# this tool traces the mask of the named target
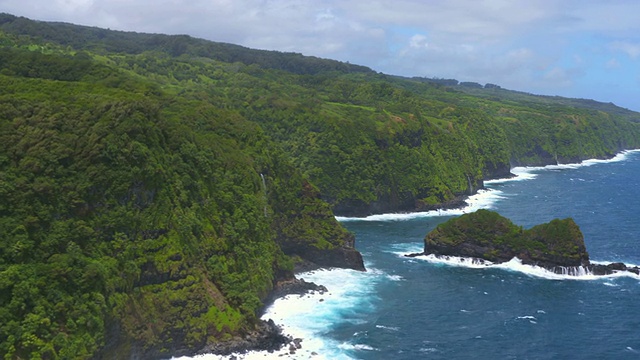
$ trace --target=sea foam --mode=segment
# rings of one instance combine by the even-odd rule
[[[499,263],[493,263],[489,261],[463,257],[449,256],[438,256],[432,254],[428,255],[421,255],[414,258],[419,259],[436,264],[440,264],[477,269],[484,269],[491,268],[517,272],[525,274],[534,277],[552,280],[592,280],[607,279],[621,277],[629,277],[640,280],[640,276],[628,271],[622,271],[607,275],[594,275],[589,271],[581,267],[574,269],[568,269],[567,273],[563,274],[558,274],[539,266],[523,264],[521,260],[516,257],[507,262]]]
[[[456,209],[444,209],[421,212],[401,213],[392,213],[371,215],[366,217],[350,217],[336,216],[337,220],[342,222],[353,221],[404,221],[419,218],[442,216],[456,216],[475,211],[479,209],[491,209],[496,202],[505,198],[503,192],[499,190],[491,188],[489,185],[515,181],[523,181],[535,179],[538,175],[539,171],[551,170],[574,169],[597,164],[623,161],[628,158],[629,154],[636,152],[640,152],[640,148],[636,150],[626,150],[619,153],[611,159],[593,159],[585,160],[580,163],[551,165],[536,167],[515,167],[510,170],[514,177],[489,180],[485,180],[484,184],[490,187],[479,190],[475,195],[469,196],[466,200],[467,206]]]
[[[368,272],[363,272],[346,269],[335,269],[319,270],[298,274],[298,278],[326,286],[328,291],[323,294],[313,293],[302,295],[290,295],[277,299],[266,309],[262,319],[266,320],[271,319],[283,329],[283,333],[292,337],[302,339],[302,348],[290,355],[288,345],[277,352],[254,351],[241,354],[233,354],[237,359],[252,360],[284,357],[288,359],[354,359],[359,351],[372,351],[376,349],[364,344],[355,342],[351,344],[352,339],[332,339],[325,336],[332,328],[339,324],[367,322],[367,314],[373,311],[377,300],[375,293],[375,285],[382,281],[399,281],[393,276],[371,267],[367,264]],[[209,354],[192,357],[180,357],[173,360],[201,359],[206,360],[222,360],[230,357]]]
[[[403,213],[395,213],[371,215],[366,217],[343,217],[337,216],[336,219],[341,222],[352,221],[404,221],[419,218],[443,216],[456,216],[475,211],[479,209],[489,209],[497,201],[504,198],[500,190],[490,189],[481,189],[476,194],[471,196],[466,199],[467,206],[456,209],[448,209],[432,210],[423,212]]]
[[[557,164],[553,165],[526,167],[515,167],[510,170],[514,177],[489,180],[484,181],[485,185],[515,181],[531,180],[536,178],[539,171],[554,170],[577,169],[577,168],[586,167],[598,164],[611,163],[619,162],[628,159],[629,155],[640,152],[640,149],[635,149],[633,150],[626,150],[619,153],[609,159],[591,159],[585,160],[579,163]]]

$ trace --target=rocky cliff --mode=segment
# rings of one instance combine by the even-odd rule
[[[440,225],[424,238],[424,253],[411,255],[433,254],[440,256],[460,256],[486,260],[496,263],[508,262],[516,256],[525,264],[540,266],[557,273],[571,274],[588,272],[598,275],[604,275],[619,271],[630,271],[638,274],[638,268],[619,263],[604,265],[590,263],[589,256],[585,246],[583,234],[573,219],[555,219],[548,223],[538,225],[526,230],[514,224],[508,219],[493,211],[483,209],[450,220]],[[585,271],[574,271],[579,268]]]
[[[589,256],[585,248],[583,236],[578,226],[572,219],[554,220],[549,223],[540,225],[528,230],[514,224],[508,219],[495,212],[487,210],[479,210],[473,213],[463,215],[440,225],[425,237],[425,254],[450,255],[480,258],[494,262],[505,262],[517,257],[527,264],[533,264],[547,267],[558,266],[577,266],[589,264]]]

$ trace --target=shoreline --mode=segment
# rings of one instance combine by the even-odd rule
[[[640,148],[623,150],[608,158],[592,158],[583,160],[578,163],[556,164],[525,166],[518,166],[510,168],[510,173],[512,176],[504,178],[493,178],[483,179],[483,187],[476,189],[472,195],[460,195],[462,206],[448,206],[444,203],[445,206],[432,210],[373,214],[363,217],[335,216],[337,220],[341,222],[350,221],[385,221],[394,220],[398,221],[424,217],[439,216],[451,216],[460,215],[466,212],[471,211],[476,208],[476,203],[484,192],[490,192],[494,190],[485,185],[487,185],[513,181],[529,180],[536,177],[533,171],[549,169],[574,169],[580,167],[598,164],[622,161],[626,159],[628,154],[633,153],[640,152]]]
[[[185,354],[168,358],[172,360],[249,360],[280,357],[291,359],[308,359],[327,360],[336,358],[328,353],[334,348],[338,349],[340,344],[326,344],[328,340],[322,337],[322,333],[327,330],[321,326],[332,324],[322,319],[322,313],[332,313],[344,307],[343,301],[351,301],[355,302],[367,299],[369,294],[361,295],[362,290],[366,292],[371,289],[361,284],[361,277],[379,276],[377,272],[366,272],[345,268],[318,268],[308,271],[295,271],[295,279],[285,280],[266,298],[265,303],[259,314],[259,329],[243,336],[237,337],[228,341],[207,346],[191,354]],[[273,339],[279,341],[278,347],[273,347]],[[354,286],[344,286],[343,279]],[[320,316],[314,321],[304,321]],[[309,324],[315,327],[310,329]],[[340,358],[346,358],[340,354]]]
[[[314,302],[323,306],[327,305],[327,298],[333,292],[330,285],[328,289],[324,283],[307,282],[304,278],[313,273],[327,273],[337,271],[357,271],[338,268],[312,267],[308,268],[302,267],[294,271],[295,282],[301,281],[324,289],[321,293],[310,288],[307,292],[294,292],[290,293],[274,291],[269,295],[259,314],[262,322],[272,322],[282,335],[288,339],[279,350],[259,350],[255,348],[249,348],[229,354],[216,354],[199,352],[191,357],[171,358],[176,360],[199,359],[243,359],[250,360],[262,358],[266,356],[295,358],[330,359],[320,352],[315,350],[322,341],[314,337],[312,331],[303,335],[299,332],[287,333],[292,329],[291,324],[286,323],[279,313],[296,307],[289,305],[275,311],[274,309],[289,301],[305,301]],[[399,221],[430,216],[454,216],[469,212],[478,207],[484,207],[500,198],[499,192],[488,187],[484,186],[471,195],[464,195],[463,206],[418,212],[377,214],[364,217],[346,217],[336,216],[337,221]],[[625,160],[628,153],[640,152],[640,149],[623,150],[609,159],[586,159],[579,163],[563,164],[555,164],[539,166],[519,166],[511,168],[510,172],[513,176],[507,178],[489,179],[483,181],[485,185],[505,182],[530,180],[537,176],[531,172],[548,169],[569,169]],[[542,272],[538,274],[535,268],[529,269],[520,269],[518,264],[507,262],[490,266],[515,271],[519,271],[529,275],[544,278],[552,278],[553,275]],[[597,278],[605,278],[608,276],[594,276],[583,278],[572,277],[569,279],[586,280]],[[466,266],[457,262],[445,262],[452,266]],[[557,275],[559,279],[568,279],[563,275]],[[429,261],[418,255],[418,259]],[[467,266],[472,265],[469,260]]]

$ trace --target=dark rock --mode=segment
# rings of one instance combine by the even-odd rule
[[[584,244],[583,236],[579,228],[572,219],[556,220],[525,230],[495,212],[487,210],[478,211],[452,219],[440,225],[425,237],[425,254],[445,255],[478,258],[498,263],[508,261],[515,257],[521,259],[523,263],[541,266],[548,268],[556,266],[566,267],[588,265],[589,257]]]
[[[570,218],[562,220],[555,219],[548,223],[535,226],[529,230],[525,230],[495,212],[487,210],[478,211],[452,219],[440,225],[426,236],[424,252],[404,255],[410,257],[432,254],[439,256],[455,256],[472,258],[474,263],[481,263],[486,260],[496,263],[508,262],[516,256],[525,264],[540,266],[555,273],[574,276],[583,274],[606,275],[621,271],[627,271],[640,275],[640,267],[628,267],[622,263],[613,263],[606,265],[590,263],[583,236],[577,224]]]
[[[612,263],[606,265],[600,264],[591,264],[590,267],[591,272],[595,275],[609,275],[621,271],[627,271],[633,273],[637,275],[640,274],[640,268],[636,267],[629,267],[623,263],[618,262]]]
[[[415,257],[423,255],[425,255],[425,253],[423,252],[421,253],[413,253],[403,255],[406,257]]]
[[[470,193],[474,193],[477,189],[482,188],[482,181],[474,185],[474,191],[467,191],[462,194],[458,194],[451,200],[436,204],[428,204],[419,199],[427,197],[410,193],[402,194],[393,198],[388,195],[382,196],[378,199],[372,202],[365,202],[361,200],[346,200],[333,205],[333,209],[334,213],[339,216],[358,217],[364,217],[375,214],[425,211],[443,209],[452,209],[464,207],[468,204],[464,201]]]
[[[289,254],[304,254],[303,260],[296,264],[295,273],[310,271],[325,268],[348,268],[361,271],[366,271],[361,253],[351,247],[340,247],[332,249],[319,249],[311,247],[307,247],[303,249],[289,250]]]
[[[611,263],[607,265],[607,267],[613,270],[627,270],[627,266],[623,263],[618,262],[614,263]]]
[[[291,337],[282,334],[282,329],[278,326],[271,320],[259,322],[255,329],[241,337],[236,337],[227,341],[208,345],[196,353],[201,354],[211,353],[219,355],[229,355],[233,353],[244,353],[248,351],[256,350],[273,352],[281,349],[283,346],[292,341]]]
[[[311,292],[318,292],[322,294],[328,291],[326,287],[322,285],[318,285],[312,282],[307,282],[303,279],[292,278],[292,279],[278,282],[272,291],[269,295],[264,301],[265,304],[269,304],[276,300],[275,299],[283,297],[287,295],[292,295],[292,294],[301,296]]]

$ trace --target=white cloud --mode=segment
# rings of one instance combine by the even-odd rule
[[[428,46],[427,38],[425,35],[417,34],[411,37],[409,44],[410,47],[415,48],[427,48]]]
[[[523,63],[532,60],[535,56],[534,52],[531,49],[527,48],[520,48],[509,51],[506,55],[506,58],[511,62]]]
[[[634,60],[640,58],[640,43],[634,43],[626,41],[615,41],[610,44],[610,48],[615,51],[620,51],[626,54]]]
[[[621,67],[621,65],[617,59],[613,58],[609,60],[608,60],[605,65],[605,68],[610,69],[617,69]]]

